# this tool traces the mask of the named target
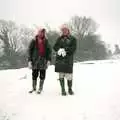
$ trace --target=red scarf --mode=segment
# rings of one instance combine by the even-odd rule
[[[45,56],[45,38],[43,38],[43,39],[38,37],[37,42],[38,51],[40,56],[43,57]]]

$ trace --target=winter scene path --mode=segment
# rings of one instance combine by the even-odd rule
[[[74,82],[73,89],[76,95],[72,96],[60,96],[60,87],[58,79],[58,75],[54,71],[54,66],[50,66],[47,71],[47,74],[44,86],[44,92],[40,95],[35,94],[37,93],[29,94],[28,92],[31,88],[31,71],[27,68],[20,69],[16,70],[1,70],[0,73],[0,120],[120,120],[120,65],[119,61],[101,61],[97,62],[74,63],[74,79],[73,84]],[[66,88],[67,91],[67,85]]]

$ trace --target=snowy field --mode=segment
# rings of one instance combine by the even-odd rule
[[[60,96],[60,88],[58,79],[58,75],[54,71],[54,66],[48,67],[46,80],[44,86],[44,91],[41,95],[33,94],[28,94],[28,92],[31,88],[31,70],[26,68],[15,70],[10,70],[0,71],[0,120],[120,120],[120,64],[119,60],[111,60],[107,61],[92,61],[80,63],[76,63],[74,66],[74,83],[73,87],[75,94],[74,96]],[[67,85],[66,88],[67,91]]]

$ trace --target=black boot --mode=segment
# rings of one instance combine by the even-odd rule
[[[32,92],[36,91],[37,80],[33,80],[32,83],[32,88],[33,86],[32,90],[29,91],[29,93],[34,93]]]
[[[44,80],[40,80],[39,89],[37,92],[37,94],[41,94],[42,90],[43,90]]]
[[[68,93],[71,95],[75,94],[74,93],[72,89],[72,80],[68,80],[67,82],[68,86]]]
[[[61,92],[63,96],[66,96],[65,86],[64,77],[63,79],[59,79],[61,88]]]

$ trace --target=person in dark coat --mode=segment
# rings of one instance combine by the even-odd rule
[[[40,78],[39,90],[36,92],[39,94],[42,92],[43,88],[44,81],[46,76],[46,70],[48,66],[49,64],[50,66],[51,56],[51,48],[48,42],[48,41],[45,36],[45,31],[46,33],[45,29],[41,29],[36,36],[35,39],[32,40],[29,46],[28,53],[29,54],[28,61],[28,66],[31,70],[32,68],[32,90],[28,92],[30,93],[34,93],[32,92],[36,91],[37,81],[38,75],[40,74],[39,78]]]
[[[62,95],[66,95],[65,86],[64,80],[66,77],[67,81],[68,89],[68,93],[71,95],[75,94],[74,93],[72,89],[72,85],[73,73],[73,56],[75,52],[76,48],[76,38],[70,34],[70,30],[65,26],[61,29],[62,34],[57,40],[54,46],[54,50],[56,51],[56,57],[55,68],[55,72],[59,73],[59,79],[61,87]]]

